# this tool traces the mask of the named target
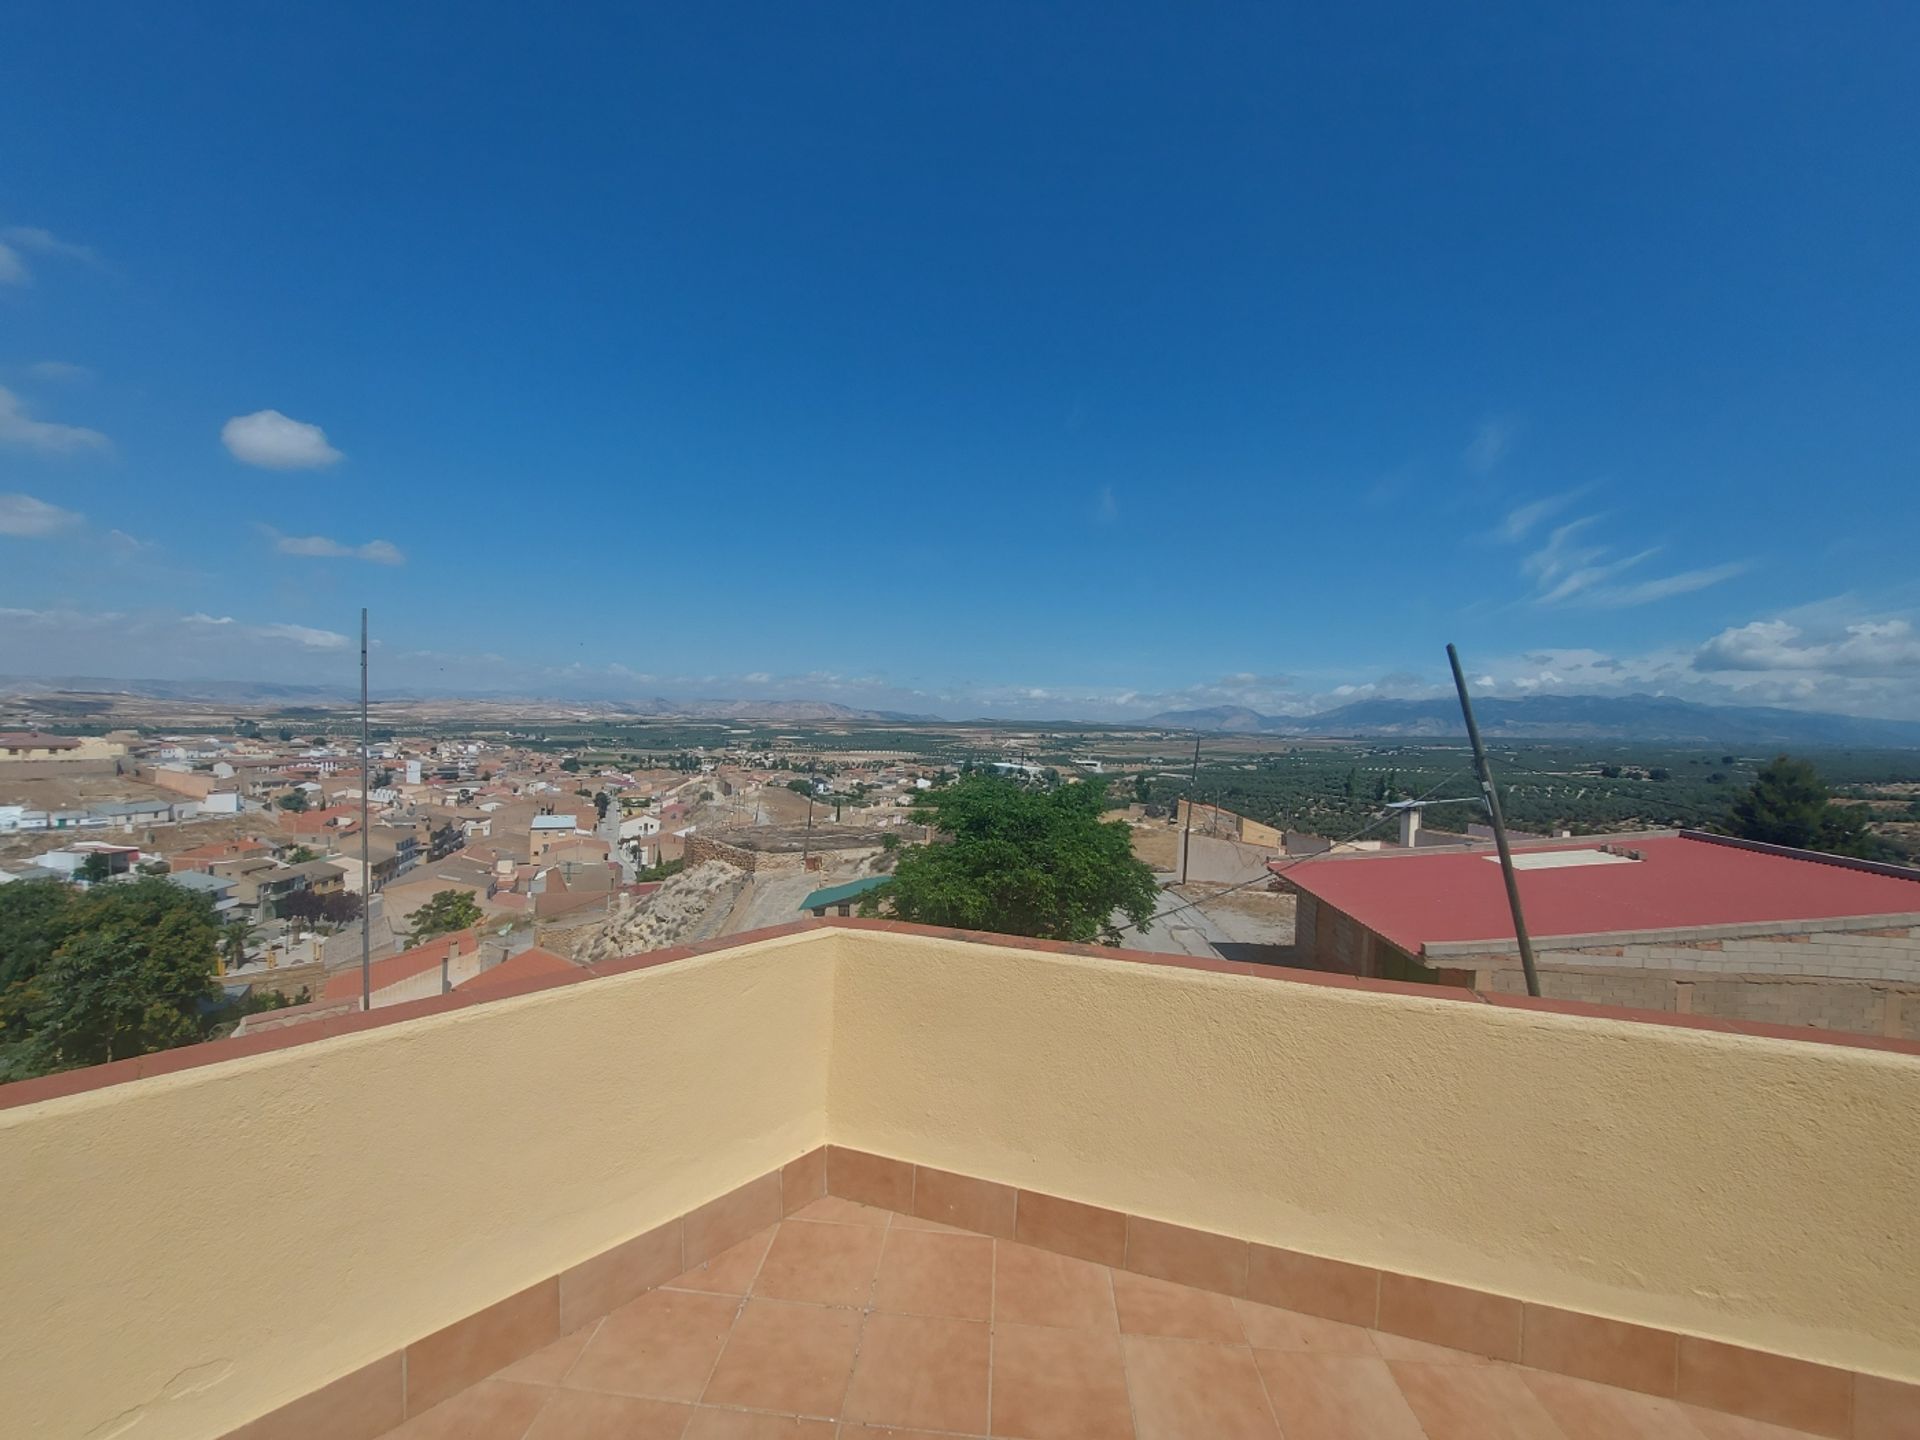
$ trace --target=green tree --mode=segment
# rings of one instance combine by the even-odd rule
[[[1753,784],[1733,805],[1725,825],[1730,834],[1762,842],[1872,859],[1884,849],[1867,830],[1863,816],[1853,808],[1833,805],[1828,789],[1811,763],[1781,754],[1759,772]]]
[[[1122,932],[1116,914],[1140,927],[1152,916],[1158,894],[1151,869],[1132,855],[1130,828],[1122,821],[1103,821],[1103,789],[1083,783],[1043,791],[998,778],[976,775],[920,796],[915,815],[933,826],[945,840],[901,849],[892,879],[863,900],[862,913],[875,914],[883,902],[899,919],[1045,938],[1119,945]]]
[[[579,760],[573,757],[567,757],[560,762],[560,770],[569,773],[576,773],[582,768]]]
[[[611,797],[605,790],[594,793],[592,798],[598,818],[604,821],[611,804]]]
[[[230,968],[236,968],[246,963],[248,948],[258,936],[260,928],[249,919],[242,916],[230,920],[223,928],[220,942],[226,965]]]
[[[448,889],[436,893],[412,916],[411,941],[416,946],[435,936],[460,931],[479,923],[483,917],[481,909],[471,893],[461,890]]]
[[[105,854],[96,851],[89,854],[82,863],[78,872],[79,877],[90,884],[101,882],[109,878],[112,872],[110,862]]]
[[[310,807],[306,792],[299,790],[294,790],[278,797],[276,804],[283,810],[294,813],[305,812]]]
[[[142,879],[79,893],[54,885],[63,899],[36,892],[17,898],[8,892],[30,890],[24,883],[0,888],[0,934],[8,948],[0,957],[0,972],[10,977],[0,1005],[7,1036],[6,1072],[14,1078],[105,1062],[204,1039],[217,1013],[216,951],[220,930],[210,901],[158,877]],[[37,927],[38,936],[18,946],[27,924]]]
[[[291,742],[294,737],[293,731],[287,727],[281,727],[278,731],[278,737],[281,742]]]

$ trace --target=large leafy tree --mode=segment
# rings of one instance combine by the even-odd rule
[[[156,877],[78,892],[52,881],[0,887],[0,1030],[6,1039],[4,1068],[16,1077],[110,1061],[201,1040],[218,1017],[215,955],[221,932],[209,900]]]
[[[1833,805],[1829,791],[1810,762],[1780,755],[1759,772],[1753,784],[1733,805],[1725,828],[1733,835],[1762,842],[1864,858],[1878,858],[1885,848],[1867,829],[1862,815],[1851,808]]]
[[[1047,791],[988,776],[972,776],[921,796],[917,813],[939,832],[933,843],[901,849],[891,881],[870,894],[862,911],[876,914],[882,905],[903,920],[1071,941],[1120,944],[1122,928],[1116,916],[1143,926],[1154,912],[1158,892],[1151,869],[1132,855],[1130,831],[1124,822],[1102,820],[1106,799],[1100,787],[1076,783]]]
[[[479,923],[483,917],[480,907],[470,892],[448,889],[436,893],[412,915],[411,938],[415,946],[438,935],[457,932]]]

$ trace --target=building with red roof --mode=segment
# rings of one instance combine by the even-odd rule
[[[1545,995],[1556,998],[1920,1038],[1920,871],[1685,831],[1525,843],[1514,848],[1518,885]],[[1295,953],[1302,966],[1354,975],[1419,980],[1518,994],[1525,987],[1502,875],[1493,846],[1271,861],[1278,886],[1297,895]]]

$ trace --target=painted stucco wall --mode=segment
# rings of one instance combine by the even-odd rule
[[[871,930],[822,930],[0,1112],[0,1202],[10,1226],[0,1257],[0,1386],[8,1434],[177,1440],[217,1434],[769,1171],[824,1140],[1282,1246],[1861,1369],[1920,1380],[1920,1059],[1871,1051],[1514,1010],[1467,1001],[1301,984]],[[304,1243],[267,1253],[235,1253],[230,1221],[265,1214]]]
[[[0,1112],[0,1211],[8,1220],[0,1257],[0,1388],[8,1436],[191,1440],[215,1435],[782,1165],[824,1139],[833,947],[801,936]],[[234,1248],[232,1222],[266,1216],[300,1243],[262,1251]]]
[[[872,931],[843,936],[829,1110],[834,1142],[1263,1242],[1850,1367],[1920,1379],[1920,1063],[1911,1056],[1165,968]]]

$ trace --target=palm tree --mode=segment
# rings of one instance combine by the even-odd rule
[[[259,934],[259,927],[249,919],[242,917],[229,921],[225,929],[223,944],[228,968],[237,968],[245,963],[247,948]]]

